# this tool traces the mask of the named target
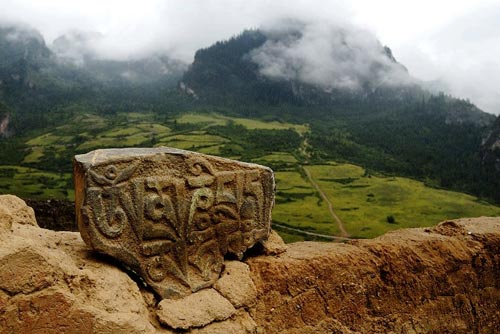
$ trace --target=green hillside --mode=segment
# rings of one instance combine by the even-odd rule
[[[462,216],[499,215],[498,207],[483,201],[500,203],[498,176],[498,131],[494,130],[495,117],[480,110],[470,101],[425,90],[396,59],[389,48],[378,42],[374,36],[364,36],[374,41],[359,50],[349,44],[348,31],[337,31],[344,40],[331,56],[333,61],[349,61],[356,52],[369,66],[361,72],[351,67],[351,73],[340,73],[357,83],[355,87],[330,86],[304,79],[303,59],[280,58],[280,47],[292,48],[302,41],[305,25],[297,24],[281,31],[250,30],[197,51],[190,66],[164,55],[148,55],[134,60],[112,61],[86,55],[84,63],[77,66],[59,55],[71,47],[71,38],[60,37],[57,49],[48,47],[39,32],[25,27],[11,26],[0,27],[0,192],[17,194],[29,198],[72,198],[71,179],[73,155],[100,148],[168,146],[268,165],[275,170],[278,182],[275,227],[288,241],[315,238],[331,240],[333,236],[362,238],[371,237],[396,228],[434,224],[441,220]],[[289,70],[286,76],[267,75],[263,70],[262,55]],[[386,82],[394,73],[404,81]]]
[[[172,118],[160,119],[152,113],[121,113],[110,118],[91,114],[78,115],[66,124],[49,129],[45,132],[26,137],[20,145],[25,148],[19,151],[19,165],[0,165],[0,193],[12,193],[27,198],[48,198],[73,199],[71,172],[71,159],[74,154],[86,152],[95,148],[141,146],[168,146],[224,156],[262,164],[273,167],[276,173],[276,205],[272,215],[275,227],[287,241],[310,239],[329,240],[305,234],[301,231],[330,236],[343,235],[328,208],[328,204],[319,192],[317,186],[325,195],[350,236],[356,238],[370,238],[398,228],[408,227],[431,226],[443,220],[461,217],[500,215],[500,207],[481,201],[470,195],[428,187],[423,182],[371,172],[352,164],[331,162],[311,163],[310,157],[316,150],[306,142],[310,131],[309,125],[226,116],[219,114],[184,113]],[[259,137],[265,142],[259,144]]]

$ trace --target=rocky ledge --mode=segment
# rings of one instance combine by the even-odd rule
[[[484,218],[464,219],[444,222],[433,228],[400,230],[372,240],[359,240],[344,244],[304,242],[284,246],[275,233],[265,245],[247,253],[244,261],[225,261],[225,268],[215,286],[176,300],[160,299],[131,272],[119,266],[111,259],[97,254],[88,249],[78,233],[46,230],[38,227],[31,209],[21,200],[13,196],[0,196],[0,333],[259,333],[496,333],[500,325],[500,218]]]

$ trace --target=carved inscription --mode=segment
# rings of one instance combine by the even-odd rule
[[[225,254],[231,254],[241,259],[245,251],[259,241],[267,238],[270,229],[271,211],[274,201],[274,181],[272,171],[268,168],[190,152],[166,148],[151,149],[123,149],[99,150],[75,157],[75,184],[77,217],[80,231],[85,242],[96,250],[113,256],[135,271],[163,298],[177,298],[213,284],[220,274]]]

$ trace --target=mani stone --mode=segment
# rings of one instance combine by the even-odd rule
[[[113,257],[135,272],[163,298],[179,298],[213,285],[221,273],[225,254],[231,254],[241,260],[245,251],[259,241],[266,240],[270,234],[271,212],[274,202],[274,177],[271,168],[166,147],[149,148],[102,149],[74,157],[74,167],[76,214],[79,229],[85,243],[95,250]]]

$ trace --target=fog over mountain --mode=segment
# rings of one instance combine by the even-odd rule
[[[335,88],[355,90],[360,89],[364,84],[369,83],[373,86],[394,86],[409,83],[413,81],[405,68],[396,62],[389,48],[383,46],[371,32],[348,24],[341,25],[318,21],[314,22],[305,22],[285,21],[265,29],[268,40],[260,47],[249,54],[250,58],[259,65],[259,69],[261,74],[270,78],[292,80],[320,86],[327,91]]]
[[[190,63],[197,49],[228,38],[246,29],[272,26],[279,31],[275,23],[292,19],[310,23],[304,35],[290,45],[273,45],[269,43],[252,56],[261,66],[262,74],[283,76],[298,75],[304,80],[321,84],[328,81],[331,86],[357,86],[356,79],[366,73],[368,65],[376,54],[357,56],[351,59],[342,51],[335,47],[341,39],[332,35],[333,27],[347,27],[347,36],[357,43],[374,43],[377,39],[391,48],[398,61],[406,66],[410,74],[418,79],[438,82],[437,88],[472,101],[487,111],[500,114],[500,94],[498,90],[500,79],[499,37],[500,33],[500,6],[495,0],[467,1],[439,1],[400,2],[395,0],[311,1],[220,0],[216,1],[184,0],[105,1],[74,1],[52,0],[40,2],[31,0],[0,0],[0,23],[24,23],[40,31],[51,48],[56,49],[62,35],[75,37],[82,33],[93,36],[90,43],[81,43],[80,48],[63,50],[59,48],[60,54],[77,61],[82,60],[82,54],[91,53],[105,59],[121,60],[142,58],[154,54],[167,54],[171,58]],[[406,72],[395,69],[381,81],[406,80]],[[281,67],[275,61],[280,56],[295,65],[290,69]]]

